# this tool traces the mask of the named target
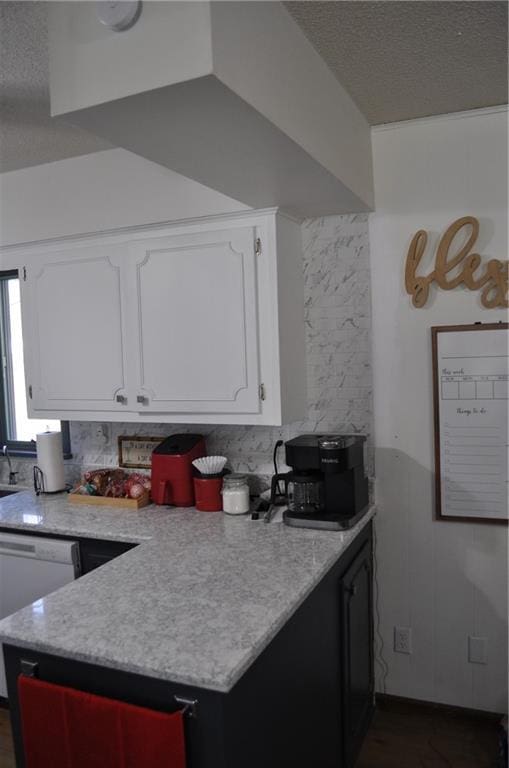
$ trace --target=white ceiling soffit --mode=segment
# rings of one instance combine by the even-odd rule
[[[110,143],[83,130],[55,120],[50,117],[47,38],[47,2],[8,2],[0,1],[0,172],[8,171],[93,152],[111,147]]]
[[[337,2],[285,2],[286,7],[338,79],[347,90],[371,124],[386,123],[507,103],[508,75],[508,3],[496,1],[389,1],[341,0]]]
[[[370,125],[280,2],[213,2],[145,2],[139,21],[126,33],[111,32],[98,22],[95,3],[52,3],[50,13],[50,85],[52,114],[252,207],[278,206],[301,217],[370,210],[373,203]]]
[[[507,102],[507,2],[449,2],[445,0],[434,2],[346,1],[334,2],[289,2],[286,6],[314,46],[372,124],[376,124],[493,105]],[[108,148],[112,145],[82,129],[49,118],[49,99],[47,36],[47,12],[50,2],[11,2],[0,0],[0,172],[39,164]]]

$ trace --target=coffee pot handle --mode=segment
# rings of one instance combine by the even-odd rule
[[[278,491],[279,487],[279,482],[283,482],[285,487],[285,491],[284,496],[287,497],[288,493],[288,486],[291,474],[290,471],[286,473],[280,473],[273,475],[271,483],[271,490],[270,503],[273,505],[278,503],[277,499],[278,495],[281,499],[281,495]]]

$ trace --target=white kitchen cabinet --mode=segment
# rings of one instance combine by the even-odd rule
[[[22,301],[25,366],[29,412],[49,417],[49,412],[61,412],[69,410],[121,411],[126,397],[126,338],[122,322],[123,308],[122,249],[117,245],[99,244],[88,246],[76,244],[61,249],[42,248],[36,260],[21,269]]]
[[[299,223],[272,209],[134,228],[3,249],[2,255],[18,266],[22,280],[22,301],[26,375],[29,415],[39,418],[143,422],[269,424],[278,425],[302,418],[306,409],[303,274]]]
[[[255,231],[253,226],[247,227],[142,240],[130,245],[135,267],[130,271],[135,310],[133,342],[136,348],[136,384],[137,398],[144,412],[258,413],[260,406],[259,393],[260,377],[258,353]]]

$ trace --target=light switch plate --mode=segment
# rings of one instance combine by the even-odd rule
[[[412,631],[410,627],[394,626],[394,651],[398,653],[411,654],[412,652]]]
[[[470,663],[485,664],[487,663],[487,637],[468,636],[468,660]]]

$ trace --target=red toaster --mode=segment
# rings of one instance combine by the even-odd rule
[[[192,460],[206,455],[206,448],[203,436],[195,434],[177,434],[169,437],[159,444],[152,453],[151,466],[151,493],[153,502],[157,504],[168,504],[181,507],[193,506],[195,501],[192,472]]]

